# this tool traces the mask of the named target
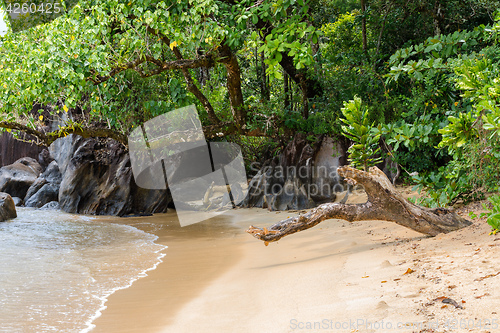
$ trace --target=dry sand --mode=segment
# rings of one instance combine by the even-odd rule
[[[160,332],[171,333],[194,332],[447,332],[500,332],[500,236],[488,236],[489,226],[482,220],[461,231],[430,238],[390,222],[372,221],[350,223],[339,220],[328,220],[313,228],[287,237],[267,247],[243,231],[250,225],[265,226],[297,213],[289,212],[276,213],[258,209],[240,209],[222,218],[180,228],[173,213],[147,218],[126,219],[127,223],[159,236],[158,242],[169,246],[162,263],[146,277],[137,281],[129,288],[111,295],[102,316],[95,321],[95,332]]]

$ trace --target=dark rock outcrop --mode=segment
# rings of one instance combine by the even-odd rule
[[[12,198],[9,194],[0,192],[0,223],[9,219],[16,218],[17,216],[14,200]]]
[[[71,134],[64,138],[61,138],[53,142],[49,147],[50,158],[55,160],[62,175],[64,175],[65,171],[73,156],[78,146],[82,144],[82,141],[86,141],[82,138]]]
[[[40,209],[45,210],[56,210],[60,209],[59,203],[56,201],[51,201],[41,207]]]
[[[314,147],[308,142],[303,134],[297,134],[280,155],[265,163],[263,167],[250,182],[247,196],[240,206],[267,208],[271,210],[294,210],[311,208],[325,202],[335,200],[336,193],[344,190],[342,179],[338,176],[336,171],[339,166],[347,164],[345,148],[342,144],[327,137],[320,138]]]
[[[172,205],[172,198],[169,190],[151,190],[138,187],[135,183],[132,176],[131,187],[132,206],[130,212],[127,212],[127,214],[136,214],[144,216],[150,215],[156,213],[166,212],[168,207]]]
[[[54,162],[54,159],[50,156],[50,152],[46,149],[44,149],[39,153],[38,157],[38,161],[44,171],[53,160]]]
[[[45,179],[48,183],[60,184],[62,180],[62,175],[60,171],[59,167],[56,161],[51,161],[51,162],[47,167],[40,177],[41,178]]]
[[[24,201],[28,200],[34,195],[46,184],[47,184],[47,180],[44,178],[40,177],[35,180],[35,181],[29,188],[27,192],[25,198],[24,196]]]
[[[52,161],[47,167],[45,171],[41,174],[28,190],[24,200],[26,207],[34,207],[39,208],[52,201],[58,201],[59,191],[60,185],[62,180],[62,176],[60,172],[56,161]]]
[[[59,193],[59,202],[61,209],[67,212],[74,213],[105,215],[123,215],[131,208],[130,187],[131,175],[129,162],[122,146],[115,142],[105,141],[95,139],[85,140],[81,138],[76,138],[74,147],[76,148],[73,155],[66,165]]]
[[[45,183],[35,194],[25,201],[25,207],[34,207],[39,208],[52,201],[57,201],[59,193],[59,184]]]
[[[24,198],[28,190],[40,174],[42,170],[41,165],[34,159],[27,156],[16,161],[12,165],[5,166],[0,169],[0,192],[4,192],[8,193],[12,196]]]
[[[16,207],[18,206],[22,206],[24,203],[24,202],[21,198],[17,197],[12,197],[12,198],[14,202]]]
[[[57,140],[50,148],[51,154],[59,166],[62,176],[59,192],[59,204],[61,209],[67,212],[74,213],[105,215],[147,214],[166,211],[171,198],[168,190],[150,190],[139,188],[135,183],[133,178],[129,155],[124,146],[111,139],[85,139],[81,137],[71,135],[65,138]]]

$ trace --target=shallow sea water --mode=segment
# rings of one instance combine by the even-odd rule
[[[100,221],[93,217],[69,214],[58,211],[18,208],[18,218],[0,224],[0,332],[88,332],[93,328],[92,320],[99,316],[109,295],[116,291],[130,286],[132,282],[145,275],[147,271],[153,269],[160,263],[167,246],[155,244],[156,236],[127,225]]]

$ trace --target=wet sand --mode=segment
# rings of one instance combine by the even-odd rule
[[[297,213],[291,212],[269,212],[259,209],[234,210],[228,216],[181,228],[173,214],[144,218],[127,219],[126,223],[158,235],[158,242],[169,246],[162,264],[128,288],[111,295],[102,316],[95,321],[96,327],[93,332],[383,332],[391,330],[401,332],[444,332],[447,324],[455,332],[486,332],[492,330],[500,302],[500,275],[493,275],[500,271],[499,236],[488,236],[489,227],[483,220],[455,233],[430,238],[390,222],[372,221],[350,223],[339,220],[328,220],[313,228],[287,237],[267,247],[243,231],[250,225],[266,226]],[[446,298],[454,300],[462,309],[441,301]]]
[[[124,219],[120,222],[135,226],[140,229],[158,236],[157,243],[167,245],[168,249],[163,251],[166,255],[161,263],[155,270],[148,272],[148,276],[135,281],[132,288],[121,290],[110,296],[102,316],[94,321],[95,327],[91,332],[157,332],[172,322],[174,317],[188,301],[195,298],[215,279],[226,271],[239,260],[241,253],[240,246],[235,236],[240,230],[232,225],[231,220],[223,217],[216,220],[211,220],[181,228],[174,213],[154,215],[154,217],[132,218]]]

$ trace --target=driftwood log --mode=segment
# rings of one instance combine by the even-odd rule
[[[352,185],[357,184],[363,186],[368,198],[367,202],[360,204],[326,203],[321,205],[305,214],[289,218],[272,225],[268,228],[259,228],[250,226],[247,232],[268,244],[270,242],[277,241],[285,236],[314,227],[321,222],[328,219],[342,219],[350,222],[368,220],[381,220],[390,221],[427,235],[434,236],[440,233],[448,233],[468,226],[473,223],[457,215],[453,209],[439,208],[432,209],[418,206],[410,202],[400,194],[382,171],[376,167],[370,168],[368,172],[355,169],[347,166],[338,168],[338,174],[343,177]]]

